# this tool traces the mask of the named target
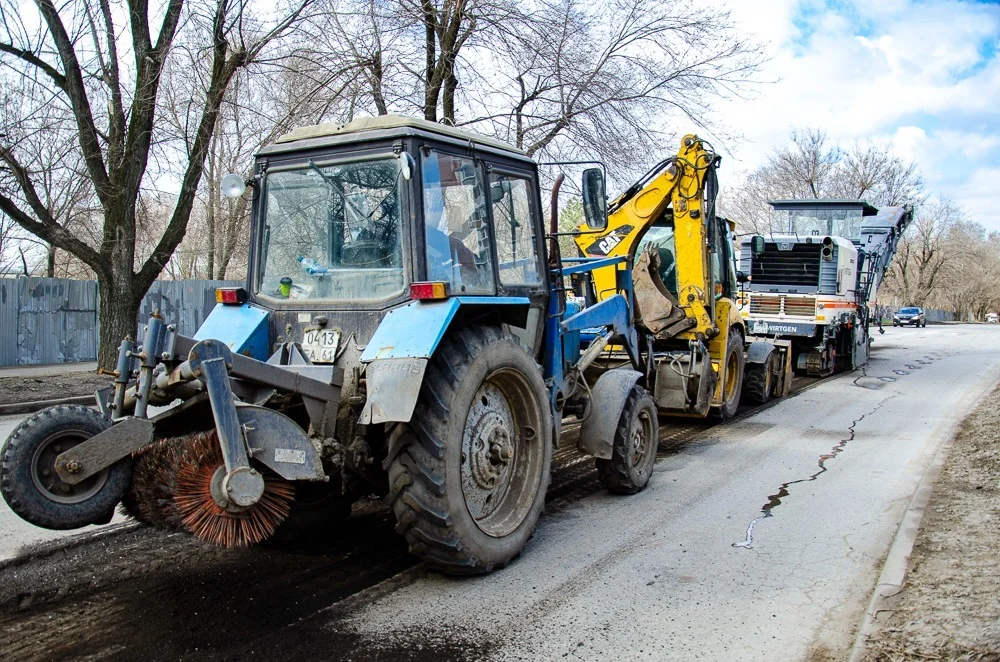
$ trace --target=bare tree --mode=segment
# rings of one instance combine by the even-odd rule
[[[317,49],[337,55],[329,60],[341,66],[327,66],[335,95],[351,89],[357,97],[357,113],[415,112],[430,120],[464,126],[499,137],[535,155],[574,157],[584,154],[610,162],[618,170],[637,170],[637,155],[664,148],[664,138],[673,134],[660,128],[672,118],[709,127],[712,103],[745,90],[762,61],[761,47],[736,32],[727,13],[689,3],[658,3],[651,0],[625,0],[605,5],[586,4],[581,0],[546,0],[530,3],[520,0],[329,0],[325,28],[316,28]]]
[[[500,55],[494,67],[498,84],[479,86],[493,92],[481,98],[469,123],[491,122],[495,133],[529,153],[565,158],[598,157],[629,177],[649,166],[648,159],[635,156],[663,150],[677,135],[669,127],[671,119],[711,131],[715,127],[710,117],[715,102],[743,93],[764,60],[759,45],[735,31],[727,12],[690,3],[664,3],[651,0],[630,0],[600,5],[576,0],[548,0],[526,9],[521,26],[501,32]]]
[[[947,238],[961,220],[963,211],[947,199],[922,206],[918,211],[913,222],[901,239],[890,268],[890,275],[887,283],[888,289],[909,305],[924,306],[939,285],[939,279],[946,275],[950,260],[954,257],[954,251],[949,255]]]
[[[856,141],[846,149],[831,143],[825,133],[817,128],[792,131],[790,144],[773,151],[765,164],[747,175],[743,180],[723,193],[719,206],[745,230],[760,233],[772,232],[770,199],[863,199],[876,206],[919,205],[925,198],[924,183],[915,163],[905,161],[893,153],[891,144]]]
[[[94,270],[100,285],[101,337],[98,362],[105,367],[113,366],[119,339],[134,332],[139,302],[183,239],[223,98],[233,77],[297,20],[310,0],[302,0],[269,25],[260,24],[242,1],[191,2],[168,0],[156,16],[144,0],[131,0],[127,6],[128,28],[114,23],[118,15],[108,0],[86,0],[57,7],[52,0],[37,0],[38,16],[24,16],[24,4],[3,0],[0,4],[0,52],[7,79],[23,85],[41,81],[50,102],[35,106],[33,120],[14,127],[0,127],[7,135],[0,143],[0,157],[15,184],[0,191],[0,209],[33,234],[79,258]],[[180,189],[168,223],[140,265],[137,260],[137,207],[154,143],[163,74],[182,25],[186,34],[202,35],[204,56],[211,64],[204,101],[194,118],[194,140],[178,158],[185,164],[179,176]],[[99,245],[91,246],[59,223],[39,193],[37,170],[27,166],[24,137],[44,124],[73,144],[83,162],[104,221]],[[155,35],[149,24],[156,19],[160,23]]]

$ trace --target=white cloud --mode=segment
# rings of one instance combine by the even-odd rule
[[[1000,59],[996,55],[1000,25],[1000,4],[953,0],[890,0],[825,3],[820,0],[777,0],[773,2],[740,2],[731,7],[734,22],[769,44],[770,59],[762,76],[779,79],[778,83],[762,85],[752,100],[731,102],[719,109],[720,120],[745,138],[743,142],[729,146],[728,171],[756,168],[772,148],[787,143],[790,130],[797,127],[822,127],[837,142],[861,138],[892,139],[899,154],[917,161],[933,192],[948,196],[972,210],[986,226],[1000,231],[1000,196],[995,192],[1000,164]]]
[[[982,167],[973,171],[967,181],[955,188],[955,194],[951,196],[967,210],[969,219],[983,225],[989,230],[1000,231],[1000,214],[998,190],[1000,186],[1000,167]]]

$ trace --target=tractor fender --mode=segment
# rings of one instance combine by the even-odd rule
[[[613,441],[621,414],[629,394],[634,386],[642,376],[640,372],[628,369],[615,369],[601,375],[591,390],[590,414],[582,424],[578,444],[578,448],[583,452],[600,459],[608,459],[612,458]]]
[[[413,301],[389,311],[382,320],[363,352],[360,359],[366,366],[367,397],[358,422],[365,425],[392,422],[410,422],[419,395],[427,365],[454,320],[462,309],[487,306],[499,315],[503,322],[524,328],[530,302],[527,297],[452,297],[441,301]]]
[[[775,350],[775,344],[765,341],[755,341],[750,343],[746,350],[746,364],[764,364]]]

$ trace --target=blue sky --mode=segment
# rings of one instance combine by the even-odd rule
[[[831,140],[846,144],[856,139],[891,140],[898,154],[917,162],[932,193],[948,197],[966,208],[969,218],[1000,232],[1000,3],[968,0],[728,0],[735,24],[768,43],[769,58],[762,77],[779,82],[760,85],[749,99],[730,102],[719,107],[720,120],[744,138],[731,146],[726,164],[728,178],[759,165],[774,146],[787,143],[790,129],[815,126],[826,130]]]

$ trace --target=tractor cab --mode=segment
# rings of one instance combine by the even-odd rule
[[[253,222],[248,289],[250,306],[270,312],[267,354],[284,341],[299,342],[312,363],[337,363],[347,337],[358,347],[366,346],[385,312],[413,300],[441,300],[451,297],[479,298],[514,297],[522,302],[516,310],[504,311],[501,322],[520,321],[522,340],[529,347],[538,348],[547,285],[537,167],[523,152],[502,142],[420,119],[384,116],[295,129],[258,153],[253,176]]]

